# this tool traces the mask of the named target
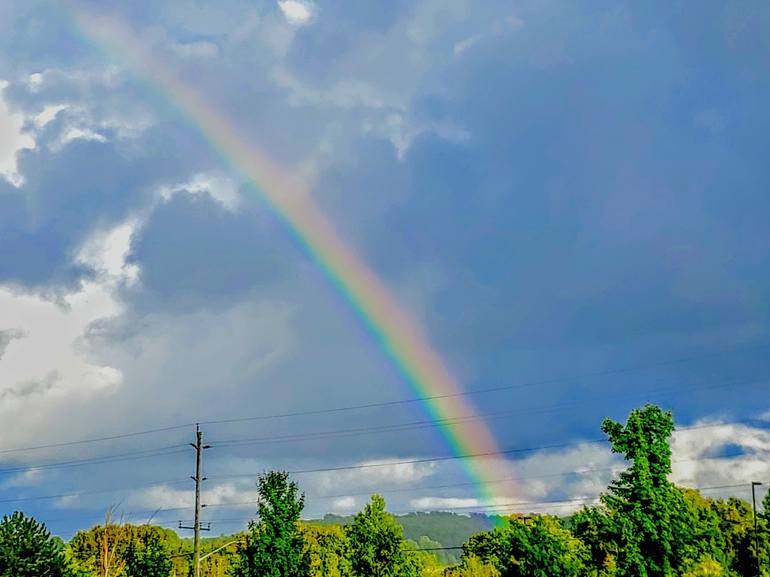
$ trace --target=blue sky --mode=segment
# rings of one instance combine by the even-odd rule
[[[527,510],[564,511],[534,501],[594,497],[618,465],[599,439],[599,422],[651,400],[673,409],[683,426],[707,422],[709,427],[681,432],[675,440],[675,480],[706,487],[770,478],[768,420],[770,380],[768,176],[770,9],[762,3],[580,3],[425,0],[416,2],[226,1],[206,6],[174,2],[80,3],[81,10],[105,12],[125,25],[256,145],[310,182],[313,195],[338,229],[417,320],[467,390],[513,386],[505,391],[470,396],[480,413],[503,413],[487,419],[503,448],[571,445],[497,460],[502,475],[521,479],[505,490]],[[414,396],[351,310],[253,190],[229,169],[173,104],[77,33],[63,3],[3,2],[0,13],[0,378],[0,449],[15,449],[194,422],[364,404]],[[160,522],[189,518],[191,456],[177,449],[192,435],[188,428],[96,443],[0,454],[0,507],[34,512],[64,536],[97,520],[110,505],[134,521],[161,507]],[[252,508],[233,504],[254,498],[250,474],[270,468],[301,470],[446,456],[448,449],[434,427],[233,445],[225,442],[425,421],[418,404],[392,408],[206,426],[214,447],[207,456],[209,516],[218,532],[235,530]],[[370,490],[384,490],[393,510],[482,506],[456,462],[400,464],[297,475],[308,494],[308,514],[356,511]],[[162,448],[162,455],[39,470],[34,465]],[[728,446],[735,457],[710,461]],[[722,490],[745,496],[744,487]]]

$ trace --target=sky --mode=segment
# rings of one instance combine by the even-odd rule
[[[623,420],[631,409],[650,401],[673,411],[680,429],[672,441],[675,481],[717,496],[747,496],[750,480],[770,481],[770,208],[767,136],[770,126],[770,6],[762,2],[593,2],[418,0],[383,2],[327,0],[71,2],[10,0],[0,3],[0,423],[0,514],[22,508],[65,538],[103,519],[107,510],[127,521],[191,522],[194,423],[201,422],[206,441],[204,515],[216,534],[238,530],[253,513],[256,475],[270,469],[289,470],[307,495],[306,517],[358,511],[373,491],[384,493],[392,512],[438,509],[567,512],[594,500],[623,463],[602,440],[601,419]],[[191,88],[254,148],[300,180],[346,244],[369,266],[427,337],[505,453],[487,458],[499,475],[495,498],[481,496],[421,402],[408,402],[417,396],[358,314],[252,184],[225,159],[177,103],[134,68],[119,50],[104,50],[77,26],[76,14],[107,17]]]

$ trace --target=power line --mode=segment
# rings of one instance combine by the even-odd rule
[[[507,450],[464,455],[453,455],[425,458],[394,461],[388,461],[345,466],[287,471],[291,474],[306,474],[347,470],[355,470],[398,465],[436,462],[510,454],[558,449],[590,444],[607,443],[606,438],[580,441],[512,448]],[[181,481],[160,481],[144,485],[114,489],[101,490],[5,499],[0,500],[0,504],[5,503],[65,498],[131,490],[170,484],[179,484]],[[523,477],[512,477],[488,481],[491,483],[516,481],[614,470],[618,467],[608,467],[593,469],[585,469],[542,475]],[[680,427],[678,431],[703,429],[764,421],[748,420],[737,420],[735,421]],[[236,474],[211,477],[212,480],[216,480],[236,478],[255,477],[256,473]],[[672,464],[690,462],[717,460],[713,458],[695,458],[672,461]],[[472,485],[476,483],[463,483],[435,486],[429,488],[447,488]],[[313,498],[338,498],[352,495],[347,494],[335,496],[317,496]],[[143,454],[141,452],[113,455],[119,457]],[[399,490],[387,492],[407,492],[413,489]],[[63,466],[68,462],[62,462],[50,465]],[[25,468],[20,470],[37,469],[43,466]],[[178,453],[182,451],[172,451],[161,455]],[[148,451],[154,451],[164,449],[159,447]],[[110,458],[106,456],[101,459]]]
[[[201,425],[221,424],[326,414],[373,408],[380,408],[397,405],[415,403],[461,396],[467,396],[534,387],[590,378],[637,372],[654,368],[731,354],[747,350],[753,350],[770,348],[770,344],[762,344],[753,346],[706,354],[667,360],[647,364],[643,364],[622,368],[584,373],[577,375],[532,381],[521,383],[476,389],[447,394],[426,396],[407,399],[353,405],[324,409],[290,412],[279,414],[201,421]]]
[[[603,493],[566,499],[519,500],[510,502],[486,505],[482,504],[437,507],[432,509],[418,509],[414,508],[397,510],[389,513],[399,516],[414,514],[438,512],[467,511],[489,514],[493,514],[515,509],[522,506],[531,505],[545,505],[549,507],[556,507],[571,506],[575,504],[595,502]],[[688,487],[683,487],[700,491],[709,491],[745,487],[749,486],[748,482],[730,484]],[[212,520],[212,524],[237,523],[249,521],[254,517],[240,517],[238,518],[224,518]],[[46,523],[78,520],[84,518],[72,516],[46,520]],[[125,517],[130,517],[154,512],[158,509],[154,510],[135,511],[127,513]],[[168,520],[155,523],[160,526],[176,526],[177,522]],[[171,512],[189,509],[193,507],[179,508],[162,509],[166,512]],[[87,518],[97,519],[102,517],[91,516]]]
[[[211,443],[218,447],[227,447],[305,441],[312,441],[385,432],[398,432],[422,429],[447,424],[462,424],[482,419],[489,419],[500,418],[520,414],[536,414],[544,412],[551,412],[547,406],[542,412],[535,409],[519,411],[498,411],[470,416],[441,419],[417,421],[388,425],[319,431],[292,435],[285,435],[235,439],[227,439]],[[676,427],[677,432],[696,428],[713,427],[723,425],[757,423],[767,424],[767,421],[759,419],[744,419],[709,425],[686,427]],[[719,385],[732,387],[758,382],[751,381],[742,383],[727,383]],[[606,438],[592,441],[583,441],[572,443],[576,445],[585,443],[606,442]],[[571,408],[571,406],[564,406],[560,405],[559,408]],[[682,392],[694,390],[689,389]]]
[[[188,482],[188,479],[181,480],[158,481],[147,484],[128,487],[104,489],[104,490],[81,491],[77,492],[48,495],[44,495],[12,498],[0,499],[0,504],[15,503],[20,502],[68,498],[77,498],[75,497],[126,491],[130,491],[138,489],[147,488],[170,485],[175,485]]]
[[[448,455],[436,457],[411,459],[395,461],[386,461],[343,466],[292,470],[286,472],[292,474],[303,474],[364,469],[407,464],[416,464],[473,458],[483,458],[487,457],[565,448],[587,444],[605,443],[607,439],[595,439],[586,441],[570,442],[514,448],[503,450],[478,453],[470,453],[463,455]],[[249,477],[256,477],[257,473],[243,473],[212,477],[212,479],[223,479]],[[724,426],[724,422],[705,425],[697,425],[687,429],[683,428],[679,430],[694,430]]]
[[[505,503],[485,505],[481,504],[462,506],[452,506],[438,507],[428,510],[414,510],[389,511],[392,515],[402,516],[417,513],[464,511],[484,513],[488,515],[517,509],[522,506],[533,505],[545,505],[549,507],[554,507],[574,506],[575,504],[595,502],[603,493],[567,499],[521,500]],[[707,491],[730,488],[747,487],[748,482],[727,485],[688,487],[699,491]],[[242,523],[253,519],[249,518],[225,518],[212,520],[212,524]]]
[[[655,368],[722,356],[753,350],[770,349],[770,344],[761,344],[718,352],[666,360],[657,362],[601,371],[588,372],[574,375],[464,391],[449,394],[435,395],[330,408],[234,418],[197,421],[202,425],[222,424],[326,414],[417,403],[453,397],[479,395],[502,391],[527,388],[591,378],[637,372]],[[187,423],[98,437],[94,437],[62,442],[6,449],[0,449],[0,455],[71,446],[122,439],[195,427],[196,422]]]
[[[179,450],[185,445],[172,445],[153,449],[106,455],[88,458],[37,464],[33,464],[11,468],[0,469],[0,474],[4,474],[71,467],[98,464],[110,463],[120,461],[131,460],[178,454],[186,451]]]

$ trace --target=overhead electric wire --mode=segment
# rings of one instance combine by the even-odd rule
[[[679,358],[622,368],[583,373],[576,376],[559,377],[514,384],[462,391],[454,393],[426,396],[407,399],[352,405],[340,407],[283,413],[279,414],[201,421],[200,424],[221,424],[325,414],[364,409],[377,408],[442,399],[520,389],[598,377],[637,372],[654,368],[732,354],[743,351],[770,348],[770,344],[758,345],[714,353]]]
[[[179,444],[139,451],[106,455],[87,458],[36,464],[32,464],[10,468],[6,468],[0,469],[0,474],[4,474],[20,472],[27,472],[39,470],[43,470],[100,464],[162,456],[185,453],[188,452],[186,445]]]
[[[492,419],[524,414],[528,415],[545,413],[563,409],[573,408],[577,403],[554,405],[534,409],[497,411],[466,416],[441,419],[414,421],[397,424],[311,432],[293,435],[266,436],[264,437],[216,440],[210,442],[213,446],[226,447],[304,441],[312,441],[385,432],[397,432],[430,428],[437,425],[452,424],[461,424],[483,419]],[[670,389],[665,390],[663,394],[670,392],[687,392],[714,388],[743,386],[760,382],[755,380],[750,381],[721,383],[676,390]],[[768,423],[761,419],[744,419],[742,423]],[[692,427],[677,427],[676,430],[687,430]],[[735,424],[742,421],[732,421],[724,424]]]
[[[289,474],[304,474],[364,469],[398,465],[436,462],[510,454],[560,449],[590,444],[607,443],[607,438],[559,443],[535,445],[526,447],[517,447],[505,450],[464,455],[453,455],[394,461],[386,461],[345,466],[291,470]],[[127,457],[135,458],[180,453],[185,451],[182,444],[154,449],[99,457],[91,459],[76,460],[12,469],[0,470],[0,472],[25,471],[49,467],[69,466],[92,463],[100,464],[107,463]],[[109,492],[115,492],[151,486],[161,486],[172,483],[176,484],[180,481],[170,481],[166,482],[156,482],[146,485],[116,489],[27,497],[0,500],[0,504],[3,503],[71,497]],[[586,469],[529,477],[513,477],[490,481],[491,482],[506,482],[556,476],[565,476],[573,474],[613,470],[618,467],[609,467],[600,469]],[[677,428],[678,431],[702,429],[765,421],[748,419],[689,426]],[[236,474],[208,477],[212,480],[251,477],[256,477],[256,472],[246,474]],[[736,458],[732,457],[700,458],[673,461],[672,463],[713,460],[724,458]],[[462,483],[462,484],[439,486],[433,488],[448,488],[452,486],[470,485],[473,483]],[[156,452],[165,449],[175,449],[165,453]]]
[[[467,390],[449,394],[435,395],[330,408],[233,418],[202,420],[181,424],[104,436],[15,448],[0,449],[0,455],[71,446],[129,438],[193,427],[197,424],[204,425],[222,424],[326,414],[416,403],[445,398],[479,395],[508,390],[514,390],[591,378],[638,372],[655,368],[722,356],[753,350],[770,348],[770,344],[761,344],[718,352],[666,360],[620,368],[601,371],[588,372],[577,375],[552,378],[507,385]]]
[[[0,504],[56,499],[65,498],[74,498],[84,496],[116,492],[129,491],[145,488],[160,486],[172,485],[184,483],[188,483],[190,479],[177,480],[158,481],[143,485],[139,485],[127,487],[105,489],[101,490],[93,490],[47,495],[41,495],[22,497],[0,499]]]
[[[520,500],[504,503],[484,505],[480,504],[461,506],[441,506],[430,509],[423,508],[419,509],[415,508],[390,511],[391,514],[402,516],[417,513],[444,512],[461,511],[476,512],[485,514],[498,513],[517,509],[522,506],[533,505],[545,505],[549,508],[554,507],[570,506],[579,503],[585,503],[594,502],[601,497],[603,493],[566,499]],[[747,482],[727,485],[688,487],[699,491],[707,491],[731,488],[746,487],[751,484]],[[231,518],[211,519],[212,524],[240,523],[250,521],[252,517],[247,518]]]
[[[467,511],[488,514],[493,514],[516,509],[522,506],[533,505],[545,505],[549,507],[558,507],[574,505],[576,503],[583,503],[594,502],[605,493],[599,493],[595,495],[586,495],[579,497],[563,499],[518,500],[504,503],[500,503],[448,506],[435,507],[431,509],[414,507],[409,509],[403,509],[389,512],[395,515],[404,515],[437,512]],[[750,480],[740,483],[717,485],[688,487],[684,488],[700,491],[709,491],[745,487],[750,487]],[[212,524],[223,523],[238,523],[252,520],[253,516],[249,517],[211,519]],[[44,520],[46,523],[72,521],[84,518],[83,516],[69,516]],[[157,512],[159,509],[128,512],[121,517],[126,518]],[[160,512],[173,512],[192,509],[194,507],[179,507],[175,508],[161,509]],[[177,524],[178,520],[168,520],[155,523],[160,526]],[[94,515],[85,518],[93,519],[100,518]],[[255,504],[254,500],[248,504]]]

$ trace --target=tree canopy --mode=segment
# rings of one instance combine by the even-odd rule
[[[416,557],[407,551],[402,528],[386,510],[385,499],[379,495],[374,495],[364,509],[354,517],[352,523],[345,528],[350,544],[353,573],[356,577],[416,577],[419,573],[419,564]]]
[[[272,471],[258,477],[258,521],[250,523],[250,531],[246,538],[246,543],[240,550],[233,572],[234,577],[304,577],[310,575],[311,558],[299,525],[300,516],[304,508],[304,495],[300,494],[296,483],[290,480],[287,472]]]
[[[60,541],[53,538],[45,526],[20,512],[16,512],[9,516],[4,516],[0,524],[0,577],[68,577],[70,573],[69,568],[62,550]]]

